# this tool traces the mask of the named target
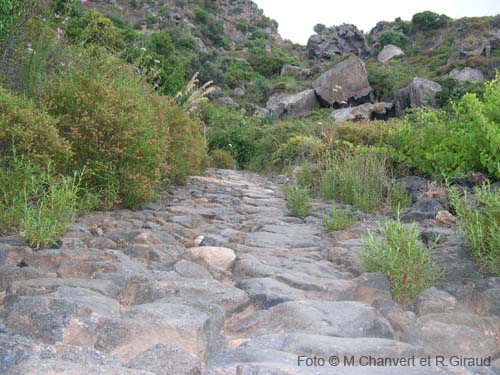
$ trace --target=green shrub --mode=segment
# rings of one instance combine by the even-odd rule
[[[448,193],[452,207],[461,221],[461,229],[467,243],[471,248],[472,255],[484,269],[500,276],[500,189],[494,190],[488,185],[475,188],[473,200],[469,198],[466,193],[461,198],[458,189],[449,189]]]
[[[225,169],[235,169],[236,167],[236,162],[229,152],[225,151],[226,150],[216,149],[218,150],[213,150],[210,155],[211,162],[210,164],[212,168]]]
[[[380,34],[379,40],[381,47],[383,47],[389,44],[395,45],[399,47],[404,50],[405,50],[410,40],[407,36],[399,32],[393,31],[386,31]]]
[[[57,121],[44,111],[37,109],[34,103],[26,98],[9,93],[7,90],[0,88],[0,161],[7,165],[12,160],[14,150],[25,159],[29,159],[39,165],[45,165],[51,161],[54,167],[60,172],[64,172],[67,165],[67,161],[71,156],[71,149],[69,144],[59,135],[57,127]]]
[[[395,129],[395,134],[391,141],[393,148],[393,156],[396,161],[405,165],[410,168],[415,168],[426,174],[441,177],[453,177],[463,175],[470,171],[481,172],[500,179],[500,113],[500,82],[498,78],[485,84],[485,92],[481,102],[475,94],[467,94],[460,100],[451,104],[449,112],[439,111],[417,111],[412,115],[405,118]]]
[[[425,11],[415,14],[412,18],[412,26],[414,30],[419,31],[429,31],[437,29],[447,25],[450,20],[450,18],[444,14],[440,15],[431,11]]]
[[[237,162],[240,168],[245,168],[258,153],[258,143],[262,136],[264,119],[254,116],[247,116],[243,115],[238,111],[230,108],[220,107],[209,104],[203,107],[202,113],[202,117],[207,126],[207,133],[208,145],[210,150],[222,149],[230,153]]]
[[[332,205],[332,212],[328,215],[323,216],[323,223],[325,227],[328,231],[340,231],[349,229],[356,222],[352,215],[348,210],[340,210],[336,209],[335,205]]]
[[[389,179],[385,156],[367,152],[369,153],[340,153],[334,156],[329,160],[327,169],[323,174],[320,180],[319,193],[322,198],[329,199],[341,199],[344,203],[353,205],[357,208],[366,212],[373,212],[380,208],[384,202],[384,192],[388,184]]]
[[[419,232],[415,223],[408,225],[401,223],[398,216],[397,220],[388,220],[380,229],[383,240],[378,242],[373,233],[369,232],[369,238],[364,252],[361,257],[362,263],[368,272],[380,272],[386,275],[390,280],[393,297],[399,302],[408,303],[420,292],[435,285],[441,274],[428,251],[419,240]]]
[[[317,164],[312,163],[308,162],[301,165],[298,169],[296,173],[296,182],[299,187],[310,188],[316,185],[316,181],[319,179],[320,171]]]
[[[174,100],[159,96],[155,96],[156,108],[155,114],[161,115],[160,122],[161,126],[160,131],[164,125],[168,130],[168,151],[165,158],[167,165],[167,172],[166,177],[170,180],[180,184],[185,184],[189,176],[200,174],[206,167],[208,161],[207,146],[204,136],[203,125],[198,119],[192,117],[181,107],[176,104]],[[159,139],[158,142],[162,143],[164,139]],[[160,133],[160,136],[165,137]]]
[[[309,215],[311,207],[309,196],[309,192],[307,188],[303,188],[296,186],[284,188],[284,190],[287,208],[290,214],[303,220]]]
[[[119,28],[115,26],[111,19],[94,10],[86,11],[81,17],[71,17],[66,33],[70,40],[74,43],[83,45],[88,44],[98,45],[106,48],[111,51],[120,51],[125,49],[126,45]]]
[[[164,170],[168,141],[168,128],[162,108],[169,108],[168,104],[153,105],[158,102],[148,86],[141,82],[131,66],[126,66],[116,59],[104,57],[90,58],[80,55],[80,61],[67,68],[62,75],[55,77],[40,90],[40,95],[50,114],[59,118],[58,126],[60,134],[71,144],[73,153],[71,160],[73,170],[86,169],[85,182],[90,188],[103,195],[103,205],[107,207],[116,204],[133,207],[143,202],[153,199]]]
[[[319,139],[311,137],[298,135],[299,136],[293,136],[284,143],[280,145],[276,152],[273,153],[272,160],[275,165],[282,167],[288,164],[297,164],[319,154],[322,143]]]
[[[29,2],[24,2],[17,0],[2,0],[0,3],[0,45],[3,40],[8,34],[28,12]]]

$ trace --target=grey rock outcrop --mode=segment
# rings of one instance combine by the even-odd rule
[[[390,44],[388,44],[380,51],[377,57],[378,61],[382,63],[385,63],[395,57],[405,55],[404,51],[400,48],[394,45]]]
[[[325,102],[330,105],[344,103],[353,103],[367,101],[368,97],[372,91],[365,66],[364,62],[357,56],[351,55],[350,57],[334,65],[333,68],[325,72],[317,79],[313,83],[313,87],[317,95]]]
[[[396,91],[394,95],[395,108],[396,116],[400,117],[404,114],[404,110],[409,107],[416,108],[423,106],[428,107],[432,107],[436,105],[435,99],[438,92],[442,91],[442,87],[439,83],[429,80],[423,78],[415,77],[411,83],[406,87]]]
[[[238,103],[237,103],[230,97],[221,97],[214,100],[214,103],[220,106],[223,106],[237,109],[238,108],[240,107]]]
[[[356,28],[356,26],[348,24],[343,24],[343,25],[327,28],[321,32],[310,37],[307,44],[308,54],[309,58],[323,59],[328,60],[336,56],[345,56],[353,53],[360,56],[365,57],[369,54],[369,49],[364,38],[363,33]]]
[[[277,118],[283,118],[287,116],[303,116],[312,111],[321,107],[314,90],[310,89],[295,94],[281,93],[276,93],[271,96],[266,104],[266,108]]]
[[[368,119],[368,120],[372,119],[378,115],[383,116],[387,114],[393,107],[393,103],[379,102],[381,103],[366,103],[359,106],[347,108],[338,109],[332,113],[332,117],[337,121],[357,120]]]
[[[472,82],[470,83],[479,82],[484,82],[485,78],[483,72],[478,69],[467,67],[460,69],[456,68],[451,71],[448,75],[452,78],[456,80],[461,83]]]

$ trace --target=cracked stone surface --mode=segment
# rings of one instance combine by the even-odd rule
[[[158,202],[145,205],[137,211],[123,210],[91,213],[79,218],[61,240],[61,248],[34,252],[15,236],[0,238],[0,373],[12,375],[81,374],[203,375],[382,374],[437,375],[498,374],[500,339],[500,278],[481,277],[460,236],[452,229],[437,228],[426,216],[416,217],[424,240],[440,236],[432,255],[444,270],[444,276],[437,287],[422,292],[405,307],[392,300],[389,280],[384,275],[365,273],[359,259],[369,229],[375,231],[383,216],[361,215],[361,220],[347,231],[328,233],[322,228],[321,217],[331,206],[326,202],[314,201],[311,216],[302,221],[288,215],[279,179],[228,170],[208,170],[204,176],[192,177],[186,186],[162,193]],[[359,359],[368,356],[379,358],[415,358],[417,366],[351,367],[342,363],[334,369],[327,363],[331,356]],[[491,357],[492,366],[419,366],[418,360],[430,356]],[[325,366],[299,366],[299,355],[327,360]]]

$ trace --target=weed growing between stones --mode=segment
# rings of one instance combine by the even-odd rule
[[[409,303],[420,291],[434,286],[442,274],[429,254],[432,245],[428,250],[419,240],[419,232],[415,223],[405,224],[401,223],[398,213],[397,219],[386,221],[384,225],[380,227],[380,232],[383,237],[382,241],[377,241],[373,233],[369,231],[369,238],[361,258],[363,265],[368,272],[381,272],[389,278],[394,299],[402,303]]]
[[[328,231],[339,231],[349,229],[355,222],[355,220],[348,210],[340,210],[336,209],[335,205],[332,205],[332,212],[328,215],[323,216],[323,223],[325,227]]]
[[[286,202],[287,207],[291,215],[299,218],[303,220],[308,216],[310,211],[311,207],[309,196],[309,191],[307,188],[303,188],[296,186],[291,187],[286,187],[284,190]]]
[[[26,242],[36,249],[56,245],[58,239],[77,214],[79,206],[79,185],[82,177],[82,173],[76,173],[72,176],[64,177],[54,175],[49,164],[44,170],[29,161],[15,155],[9,166],[0,168],[0,210],[3,214],[0,220],[0,227],[7,231],[12,230],[18,230]]]
[[[491,188],[490,184],[486,184],[482,186],[475,188],[474,195],[474,199],[470,199],[466,192],[462,197],[457,189],[449,189],[448,193],[451,204],[461,222],[460,226],[467,243],[471,248],[471,254],[484,269],[497,275],[500,275],[500,190]]]

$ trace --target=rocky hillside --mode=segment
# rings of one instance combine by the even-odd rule
[[[495,72],[500,66],[500,17],[464,18],[457,20],[430,12],[417,13],[410,22],[399,19],[380,22],[366,35],[351,24],[327,27],[318,23],[306,46],[297,45],[282,39],[277,31],[278,23],[265,16],[263,11],[251,0],[189,0],[135,1],[116,0],[112,1],[89,1],[88,4],[107,16],[118,26],[131,28],[144,36],[168,31],[184,67],[186,80],[198,70],[202,82],[212,80],[219,86],[211,98],[219,105],[243,109],[249,114],[256,113],[281,118],[288,115],[304,115],[321,107],[333,107],[338,109],[344,106],[369,105],[352,111],[342,111],[335,119],[386,117],[403,114],[406,108],[427,105],[440,106],[446,104],[450,98],[457,99],[467,91],[480,92],[480,82],[494,78]],[[324,91],[342,87],[342,100],[334,101],[324,97]],[[354,71],[349,70],[352,65],[341,62],[351,55],[360,58]],[[343,87],[348,80],[355,80],[358,86],[353,88]],[[344,78],[345,68],[350,78]]]
[[[102,1],[97,0],[87,2],[101,12],[113,18],[117,18],[132,23],[135,29],[145,33],[151,33],[165,29],[178,28],[196,38],[200,50],[205,51],[212,47],[222,47],[226,49],[235,49],[242,46],[252,37],[253,33],[259,30],[269,35],[272,41],[279,42],[281,38],[277,31],[278,23],[265,16],[263,12],[256,4],[249,0],[156,0],[152,1],[138,0],[114,0]]]

